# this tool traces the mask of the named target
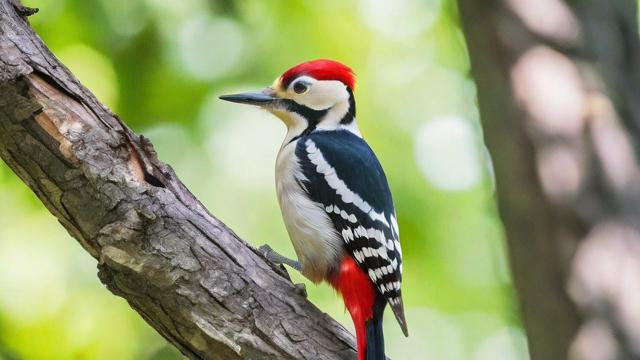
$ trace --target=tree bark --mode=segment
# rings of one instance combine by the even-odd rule
[[[113,293],[122,297],[154,328],[190,359],[355,359],[354,339],[343,327],[313,306],[291,282],[283,268],[272,266],[251,247],[207,211],[176,177],[172,169],[158,160],[150,142],[143,137],[137,136],[91,94],[49,51],[24,18],[34,12],[9,0],[0,0],[0,156],[35,193],[47,208],[98,262],[99,278]]]
[[[470,54],[486,141],[494,160],[500,211],[507,233],[510,261],[522,311],[532,359],[623,359],[640,357],[640,169],[638,160],[640,139],[640,66],[636,1],[556,0],[457,0]]]

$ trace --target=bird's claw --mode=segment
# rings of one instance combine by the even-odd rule
[[[297,292],[306,298],[308,295],[306,289],[306,287],[304,283],[296,283],[298,284],[294,284],[294,288],[295,288]]]
[[[258,253],[264,257],[271,265],[274,270],[282,276],[290,281],[292,281],[286,269],[283,264],[283,257],[274,250],[268,245],[264,244],[257,249]]]
[[[290,259],[278,253],[269,246],[265,244],[259,247],[258,250],[266,259],[275,264],[279,264],[280,265],[284,264],[289,266],[293,268],[298,271],[301,271],[302,269],[300,262],[295,260]]]
[[[258,248],[258,252],[264,257],[268,260],[274,263],[279,264],[277,260],[277,256],[274,256],[274,254],[277,254],[269,245],[265,244]]]

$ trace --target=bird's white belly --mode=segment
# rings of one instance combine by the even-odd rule
[[[279,203],[286,228],[302,267],[303,274],[312,280],[318,282],[323,280],[331,269],[338,263],[343,250],[343,241],[335,230],[331,221],[322,205],[312,201],[300,186],[297,179],[304,178],[295,157],[296,141],[283,147],[279,152],[276,163],[276,186]]]

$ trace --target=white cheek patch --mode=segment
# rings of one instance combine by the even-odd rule
[[[321,110],[329,108],[339,102],[349,98],[349,94],[346,87],[342,82],[334,80],[326,80],[322,81],[315,81],[311,83],[309,91],[303,94],[293,96],[294,100],[299,103],[315,110]]]
[[[270,112],[283,121],[283,123],[287,126],[288,130],[296,135],[302,132],[308,125],[307,120],[299,114],[283,110],[271,110]]]

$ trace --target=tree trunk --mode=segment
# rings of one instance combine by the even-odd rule
[[[640,169],[638,161],[640,136],[640,66],[636,0],[578,0],[567,2],[559,0],[457,0],[469,49],[486,141],[494,160],[500,211],[507,232],[510,261],[533,359],[615,359],[640,357]]]
[[[195,359],[354,359],[355,355],[353,338],[344,328],[310,303],[291,282],[283,268],[273,267],[252,248],[208,212],[177,178],[170,168],[158,160],[149,141],[137,136],[91,94],[48,50],[24,18],[34,12],[8,0],[0,0],[0,156],[35,193],[48,209],[98,262],[100,280],[115,294],[123,297],[150,325],[188,357]]]

